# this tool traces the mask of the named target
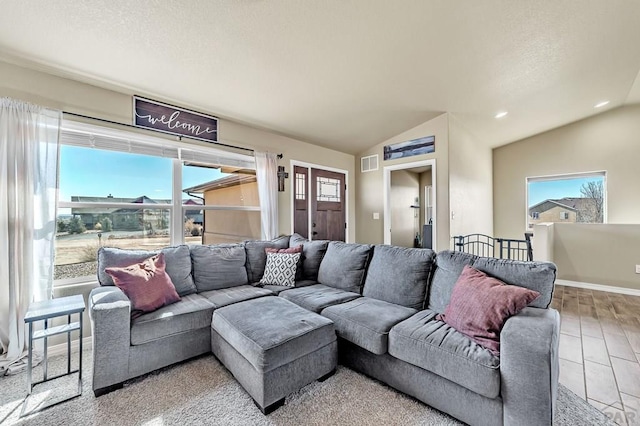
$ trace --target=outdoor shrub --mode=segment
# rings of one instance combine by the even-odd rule
[[[82,262],[88,262],[97,261],[97,252],[101,246],[96,240],[86,245],[79,249],[80,252],[79,257]]]
[[[76,216],[74,216],[69,221],[67,229],[70,234],[80,234],[86,232],[86,228],[80,217]]]
[[[104,232],[111,232],[113,229],[113,224],[110,218],[106,217],[105,217],[100,220],[100,223]]]
[[[68,228],[68,221],[63,219],[58,218],[56,224],[56,232],[66,232]]]
[[[200,227],[196,225],[191,230],[191,236],[201,236],[202,232]]]
[[[98,231],[102,230],[102,226],[100,222],[98,222],[94,224],[94,230],[98,230]]]

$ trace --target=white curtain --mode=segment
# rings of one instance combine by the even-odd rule
[[[256,173],[261,213],[261,236],[263,240],[269,240],[278,237],[278,176],[277,155],[272,153],[260,152],[255,152],[256,166]]]
[[[56,192],[58,144],[61,112],[47,109],[27,103],[2,97],[0,103],[0,344],[0,375],[18,371],[24,368],[24,359],[28,343],[25,338],[24,316],[30,303],[51,298],[53,285],[53,260],[56,217]]]

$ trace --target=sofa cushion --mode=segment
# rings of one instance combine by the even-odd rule
[[[505,322],[508,318],[519,313],[526,306],[540,295],[538,292],[514,285],[508,285],[470,266],[465,266],[454,288],[449,304],[445,310],[444,314],[438,314],[436,319],[444,321],[469,338],[498,356],[500,349],[500,333]]]
[[[284,249],[289,247],[289,236],[282,236],[269,241],[245,241],[244,244],[246,255],[246,268],[248,276],[248,281],[252,283],[260,281],[263,275],[267,257],[265,250],[267,248]]]
[[[295,247],[299,245],[303,245],[302,268],[302,273],[299,279],[304,280],[312,280],[317,281],[319,267],[323,259],[328,247],[329,241],[325,240],[318,240],[310,241],[295,232],[290,238],[289,243],[289,247]]]
[[[267,261],[264,274],[259,283],[263,285],[278,285],[290,287],[293,287],[295,283],[296,273],[301,255],[301,253],[275,253],[271,252],[267,254]]]
[[[398,247],[385,245],[375,245],[373,255],[369,265],[362,295],[416,309],[422,309],[425,300],[429,277],[435,256],[434,252],[429,249],[422,249]]]
[[[127,250],[109,247],[101,247],[98,251],[98,270],[97,272],[99,284],[104,286],[115,285],[111,277],[105,272],[105,268],[112,267],[123,267],[142,262],[152,256],[159,253],[163,253],[165,257],[166,271],[180,296],[184,296],[196,292],[196,287],[193,281],[191,259],[188,245],[179,245],[181,246],[168,247],[158,251],[132,250]]]
[[[131,302],[131,317],[135,318],[145,313],[152,312],[159,308],[179,301],[180,297],[177,293],[174,285],[165,270],[165,258],[162,252],[141,262],[125,267],[113,267],[105,268],[105,272],[111,276],[117,287],[123,291]]]
[[[449,251],[441,251],[436,256],[433,277],[428,290],[427,307],[442,314],[448,304],[455,285],[465,265],[469,265],[498,279],[508,284],[524,287],[538,292],[542,295],[531,303],[531,307],[547,308],[551,301],[556,274],[556,266],[549,262],[527,262],[511,260],[480,257],[468,253]]]
[[[440,251],[436,256],[432,279],[428,290],[427,307],[442,314],[448,304],[454,287],[465,265],[472,265],[477,256],[463,252],[451,251]]]
[[[229,305],[235,303],[260,297],[269,296],[273,295],[274,293],[267,289],[256,287],[249,285],[242,285],[233,287],[215,290],[207,291],[199,293],[200,296],[204,297],[212,303],[217,308]]]
[[[336,340],[333,323],[326,318],[308,311],[280,297],[263,297],[227,306],[214,311],[211,327],[260,372],[267,372],[317,350]]]
[[[219,245],[196,245],[190,246],[191,257],[193,265],[193,275],[195,284],[198,292],[226,288],[248,284],[247,270],[245,269],[246,257],[244,246],[241,244],[221,244]]]
[[[401,322],[393,327],[389,334],[389,354],[399,359],[439,375],[470,390],[489,398],[496,398],[500,392],[500,373],[499,369],[500,359],[444,322],[435,320],[436,312],[431,310],[424,310]]]
[[[319,284],[314,280],[302,280],[295,282],[294,287],[279,286],[273,285],[261,285],[262,288],[269,290],[276,295],[280,294],[281,292],[291,290],[295,288],[304,287]]]
[[[507,284],[515,285],[529,289],[537,292],[541,295],[528,306],[540,308],[548,308],[551,303],[556,275],[556,265],[550,262],[527,262],[503,259],[487,258],[478,258],[473,263],[473,267],[498,279]]]
[[[308,310],[319,313],[325,308],[331,306],[342,303],[348,302],[361,296],[357,293],[349,292],[320,284],[310,286],[297,288],[284,292],[280,296]]]
[[[214,305],[205,298],[197,294],[192,294],[184,297],[178,302],[161,308],[153,312],[142,315],[131,322],[131,345],[139,345],[173,335],[199,329],[210,326]]]
[[[325,285],[341,289],[346,291],[360,293],[364,280],[367,266],[372,246],[364,244],[351,244],[335,241],[331,241],[328,246],[327,251],[320,265],[318,273],[318,282]]]
[[[416,313],[414,309],[366,297],[361,297],[352,301],[328,307],[322,310],[322,314],[334,322],[338,336],[347,340],[375,354],[381,355],[387,352],[388,344],[388,334],[393,326]]]

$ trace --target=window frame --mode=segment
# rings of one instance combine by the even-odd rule
[[[170,246],[185,244],[184,227],[184,217],[188,210],[211,210],[260,211],[260,206],[194,205],[184,205],[182,198],[183,192],[182,178],[183,166],[197,158],[199,163],[213,165],[232,166],[256,170],[255,159],[252,155],[241,154],[203,145],[203,143],[188,143],[170,140],[137,132],[110,128],[71,120],[63,119],[58,156],[63,145],[97,149],[110,151],[170,158],[172,162],[172,193],[171,204],[144,204],[144,210],[169,210],[170,218],[169,228]],[[141,204],[137,203],[81,202],[56,200],[56,219],[59,209],[70,208],[141,208]],[[98,281],[94,275],[53,280],[53,288],[84,285]],[[58,161],[57,180],[57,189],[59,192],[60,178],[60,165]],[[153,155],[158,152],[164,155]],[[99,147],[95,141],[101,142]]]
[[[574,179],[594,177],[602,178],[603,184],[603,224],[608,223],[608,203],[607,174],[607,170],[594,170],[596,171],[564,173],[549,175],[531,176],[525,177],[525,232],[530,232],[533,227],[529,228],[529,183],[534,182],[539,182]]]

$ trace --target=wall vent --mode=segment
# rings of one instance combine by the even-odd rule
[[[374,155],[367,156],[361,158],[361,172],[365,172],[374,171],[378,170],[378,155],[376,154]]]

